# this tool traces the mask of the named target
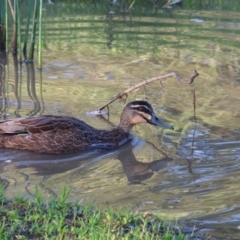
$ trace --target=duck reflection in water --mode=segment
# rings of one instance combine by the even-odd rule
[[[136,159],[133,153],[133,149],[131,144],[130,144],[123,146],[120,150],[117,158],[119,159],[122,165],[123,170],[127,177],[129,182],[133,184],[138,184],[145,180],[146,180],[152,177],[154,173],[162,169],[172,165],[175,161],[164,154],[166,156],[161,159],[150,162],[141,162]]]
[[[102,150],[93,152],[94,151],[87,151],[81,154],[82,155],[76,154],[64,155],[60,156],[47,154],[40,155],[26,151],[14,150],[9,150],[9,154],[13,156],[19,154],[16,158],[8,164],[13,164],[24,173],[24,168],[32,168],[36,169],[35,174],[40,175],[48,178],[49,176],[66,172],[65,173],[73,175],[81,175],[81,173],[85,174],[89,169],[98,162],[106,159],[107,158],[113,158],[114,161],[119,160],[121,163],[123,170],[126,175],[129,182],[133,184],[137,184],[152,177],[153,173],[172,165],[175,161],[171,158],[167,157],[166,155],[161,159],[150,162],[141,162],[136,159],[133,152],[133,149],[138,149],[140,145],[142,146],[142,141],[137,138],[137,143],[128,143],[117,150],[111,151]],[[4,172],[4,168],[8,163],[4,162],[3,161],[1,165]],[[5,156],[7,160],[10,157]]]

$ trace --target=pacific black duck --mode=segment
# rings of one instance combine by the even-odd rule
[[[69,153],[94,148],[101,148],[112,149],[120,146],[126,142],[131,138],[130,132],[133,126],[140,123],[148,123],[163,128],[173,129],[173,127],[159,119],[154,112],[152,107],[147,101],[134,101],[127,104],[124,109],[121,116],[119,125],[110,130],[103,130],[97,129],[80,120],[73,117],[65,116],[58,116],[50,115],[36,116],[0,121],[0,147],[28,150],[43,153]]]

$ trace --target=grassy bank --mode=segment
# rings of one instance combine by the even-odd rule
[[[128,211],[116,212],[112,210],[102,210],[87,206],[79,206],[79,204],[66,201],[68,194],[67,188],[64,188],[61,195],[56,199],[52,199],[47,204],[37,190],[34,198],[30,200],[24,197],[16,197],[11,200],[5,198],[3,188],[0,188],[0,240],[15,239],[86,239],[97,240],[101,239],[105,240],[126,239],[174,239],[178,240],[183,239],[205,239],[201,237],[194,237],[192,233],[183,233],[179,227],[171,225],[157,216],[149,214],[136,214]]]

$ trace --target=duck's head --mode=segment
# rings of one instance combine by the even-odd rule
[[[125,106],[125,107],[122,114],[120,122],[120,126],[125,127],[123,126],[128,127],[126,126],[132,127],[137,124],[144,123],[148,123],[162,128],[171,129],[175,129],[170,125],[166,123],[162,120],[155,114],[151,105],[146,101],[134,101],[129,103]]]

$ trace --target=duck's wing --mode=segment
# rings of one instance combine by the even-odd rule
[[[63,116],[44,115],[42,116],[36,116],[24,118],[20,118],[8,120],[0,121],[0,134],[14,134],[29,133],[33,134],[47,132],[55,132],[59,130],[65,130],[73,128],[74,126],[79,120],[76,119],[71,117]]]

